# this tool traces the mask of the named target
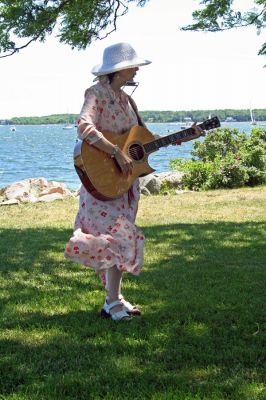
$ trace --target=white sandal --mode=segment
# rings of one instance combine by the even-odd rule
[[[141,311],[139,310],[137,306],[131,304],[130,302],[126,301],[122,295],[119,295],[119,299],[120,301],[124,306],[127,312],[132,315],[141,315]]]
[[[109,304],[105,301],[104,305],[101,311],[101,316],[105,318],[109,318],[110,317],[115,321],[125,320],[129,320],[132,318],[130,314],[127,311],[123,304],[120,300],[117,300]],[[122,310],[115,312],[111,314],[110,311],[113,308],[120,305],[121,307],[122,305]]]

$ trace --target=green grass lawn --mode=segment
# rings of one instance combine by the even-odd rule
[[[143,315],[128,322],[117,323],[99,318],[99,313],[104,300],[104,291],[95,273],[63,258],[64,247],[72,232],[73,221],[78,207],[77,198],[45,204],[28,204],[0,208],[0,286],[0,400],[58,400],[65,399],[90,400],[150,399],[189,400],[266,400],[265,369],[265,330],[266,202],[266,187],[259,188],[189,193],[173,196],[145,197],[141,199],[137,223],[141,226],[146,236],[145,263],[141,276],[124,275],[124,296],[141,307]]]

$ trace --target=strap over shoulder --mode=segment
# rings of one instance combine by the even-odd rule
[[[137,117],[138,121],[138,125],[143,126],[144,126],[144,124],[140,116],[135,102],[132,98],[132,97],[128,95],[128,99]]]

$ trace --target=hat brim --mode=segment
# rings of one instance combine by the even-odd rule
[[[97,77],[108,74],[116,72],[122,70],[130,68],[135,68],[141,66],[147,65],[151,63],[151,61],[143,59],[137,58],[130,62],[128,61],[124,61],[117,64],[111,66],[105,65],[97,65],[92,68],[91,73]]]

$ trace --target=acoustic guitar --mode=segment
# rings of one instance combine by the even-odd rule
[[[106,153],[89,144],[85,141],[78,141],[75,147],[74,154],[74,166],[81,181],[88,192],[96,198],[103,201],[111,200],[120,197],[129,190],[136,178],[150,174],[155,170],[148,165],[148,156],[152,153],[163,147],[176,143],[178,141],[184,142],[198,138],[193,128],[189,128],[166,136],[155,139],[152,133],[144,127],[138,126],[134,126],[122,135],[115,134],[110,132],[104,132],[104,136],[111,142],[116,145],[132,159],[133,163],[132,175],[126,175],[122,173],[116,160]],[[197,125],[205,131],[216,128],[220,126],[220,122],[217,117],[213,117]]]

